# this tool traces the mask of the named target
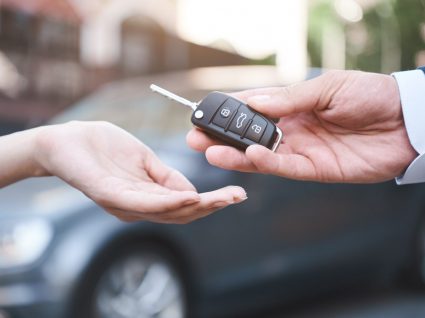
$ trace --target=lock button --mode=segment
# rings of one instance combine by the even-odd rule
[[[257,143],[259,143],[259,142],[265,131],[267,126],[267,122],[261,116],[255,115],[253,119],[248,128],[244,137],[249,139]]]

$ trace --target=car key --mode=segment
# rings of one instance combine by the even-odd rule
[[[275,124],[272,119],[267,118],[239,100],[226,94],[219,92],[210,92],[204,99],[197,103],[188,100],[153,84],[150,87],[153,91],[172,100],[189,107],[193,110],[191,120],[194,125],[200,128],[205,132],[237,148],[244,150],[249,146],[255,144],[260,144],[274,151],[276,151],[281,142],[283,134],[281,130]]]

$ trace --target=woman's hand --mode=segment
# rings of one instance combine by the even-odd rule
[[[55,175],[81,191],[107,211],[124,221],[135,221],[144,220],[165,223],[186,223],[207,215],[219,209],[246,199],[245,191],[239,187],[231,186],[206,193],[198,193],[194,187],[180,172],[163,164],[151,150],[136,138],[118,127],[106,122],[71,122],[66,124],[42,127],[32,130],[0,138],[0,152],[3,153],[1,146],[21,152],[20,147],[29,147],[22,153],[29,157],[24,160],[17,155],[8,157],[21,166],[16,168],[11,161],[8,165],[9,171],[17,171],[21,178],[30,176]],[[16,181],[16,178],[9,173],[9,181]],[[22,170],[27,171],[27,175],[22,175]],[[7,138],[14,144],[8,145]]]

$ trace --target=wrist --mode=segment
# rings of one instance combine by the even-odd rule
[[[403,113],[404,125],[409,143],[415,150],[415,160],[410,163],[403,175],[397,178],[397,184],[403,184],[424,182],[425,178],[425,171],[423,168],[425,165],[425,134],[423,128],[423,120],[425,117],[425,110],[423,106],[425,99],[422,92],[425,84],[425,80],[424,73],[420,70],[415,70],[411,71],[399,72],[392,74],[397,82],[401,103]]]
[[[39,150],[37,146],[37,136],[40,130],[37,128],[11,134],[0,138],[0,152],[3,156],[0,156],[0,187],[2,187],[26,178],[38,176],[47,175],[46,171],[42,167],[37,159],[37,157]]]
[[[31,144],[33,148],[31,161],[32,161],[32,168],[31,172],[33,177],[48,176],[52,175],[48,167],[48,163],[53,153],[53,145],[51,141],[54,135],[53,131],[55,126],[44,126],[33,129],[32,140]]]

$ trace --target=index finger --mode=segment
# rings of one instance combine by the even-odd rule
[[[213,139],[200,130],[195,128],[187,133],[187,142],[190,147],[199,152],[204,152],[209,163],[220,168],[231,170],[236,170],[246,172],[251,172],[255,171],[255,167],[246,157],[244,152],[230,146],[221,143]]]
[[[250,97],[255,96],[264,95],[268,95],[272,94],[276,92],[276,90],[281,89],[278,87],[266,87],[264,88],[258,88],[241,91],[229,93],[228,95],[229,95],[238,99],[246,103]]]

